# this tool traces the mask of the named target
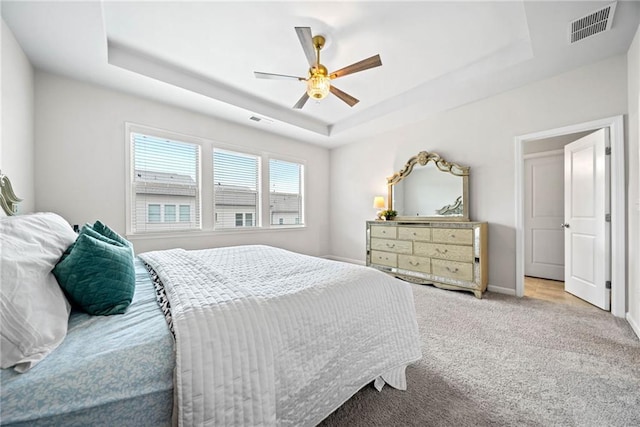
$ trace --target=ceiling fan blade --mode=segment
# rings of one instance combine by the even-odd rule
[[[330,87],[330,92],[332,93],[346,103],[351,107],[352,107],[359,102],[359,100],[344,92],[332,85]]]
[[[310,27],[294,27],[297,34],[303,49],[308,61],[309,65],[313,67],[316,62],[316,52],[313,43],[313,39]]]
[[[330,78],[333,79],[348,75],[357,72],[380,66],[382,65],[381,59],[379,55],[375,55],[371,57],[366,59],[365,59],[333,72],[330,74]]]
[[[296,76],[268,73],[254,71],[254,74],[256,78],[267,79],[292,79],[302,81],[300,80],[305,80],[305,78]]]
[[[305,92],[303,95],[293,107],[295,109],[300,109],[304,106],[306,102],[309,98],[309,95]]]

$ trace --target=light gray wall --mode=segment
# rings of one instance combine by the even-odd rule
[[[627,70],[626,55],[621,55],[467,105],[431,116],[422,121],[376,137],[332,150],[331,155],[331,253],[340,259],[365,260],[365,221],[374,218],[375,212],[371,207],[374,195],[386,194],[385,178],[401,168],[408,159],[422,150],[436,152],[447,160],[471,167],[470,184],[470,208],[472,220],[489,222],[489,285],[507,292],[515,292],[515,136],[627,113]]]
[[[636,333],[640,338],[640,209],[640,151],[639,147],[640,131],[639,107],[640,101],[640,25],[627,55],[628,69],[628,149],[627,154],[628,166],[627,171],[629,179],[628,190],[628,246],[629,260],[628,267],[629,271],[628,278],[628,321],[633,326]]]
[[[302,143],[192,112],[37,70],[35,77],[36,205],[37,210],[56,210],[72,223],[82,224],[100,219],[122,234],[125,230],[125,122],[131,122],[233,145],[306,160],[306,228],[289,230],[228,232],[210,233],[197,237],[161,239],[135,238],[134,243],[136,252],[177,247],[191,249],[248,244],[268,244],[308,254],[321,256],[329,254],[328,208],[329,200],[329,150],[320,147]]]
[[[17,196],[23,199],[18,208],[19,213],[25,213],[34,211],[35,201],[34,188],[34,70],[6,23],[1,19],[1,105],[0,170],[10,178],[14,190]]]

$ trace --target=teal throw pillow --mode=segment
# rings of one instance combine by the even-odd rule
[[[95,230],[91,224],[85,224],[79,233],[79,236],[85,234],[102,241],[115,245],[121,246],[125,246],[125,245],[118,241],[110,238],[102,234]],[[67,248],[60,258],[60,262],[66,259],[70,254],[75,246],[75,241]],[[127,246],[131,247],[129,243]]]
[[[105,224],[98,220],[93,224],[92,228],[99,233],[104,236],[108,238],[116,241],[122,244],[127,246],[132,247],[132,243],[113,230]]]
[[[131,247],[115,242],[111,243],[93,236],[87,231],[78,236],[73,248],[67,256],[57,264],[53,271],[60,285],[74,306],[90,314],[97,315],[123,314],[133,299],[135,288],[135,272],[134,261]]]

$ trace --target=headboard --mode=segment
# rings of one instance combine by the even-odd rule
[[[9,216],[15,215],[17,212],[17,207],[18,203],[23,200],[16,196],[14,192],[9,178],[0,171],[0,206],[5,213]]]

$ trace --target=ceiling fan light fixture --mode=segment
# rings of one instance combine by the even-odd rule
[[[320,100],[324,99],[330,92],[351,107],[357,104],[359,100],[335,87],[331,85],[331,80],[382,65],[380,55],[375,55],[369,58],[362,60],[340,69],[330,74],[325,66],[320,63],[320,52],[325,44],[325,37],[320,35],[312,36],[311,28],[307,27],[294,27],[310,66],[307,78],[288,75],[259,72],[254,72],[255,78],[270,79],[291,79],[299,81],[305,81],[307,86],[306,90],[298,101],[292,108],[301,110],[309,98]]]
[[[307,93],[312,99],[320,100],[326,97],[330,93],[330,89],[331,85],[330,78],[325,75],[319,74],[313,74],[307,81]]]

